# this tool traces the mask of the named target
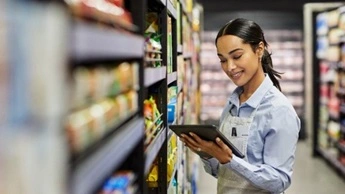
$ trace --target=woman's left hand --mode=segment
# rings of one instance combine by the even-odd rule
[[[222,164],[230,162],[232,158],[232,150],[222,141],[218,138],[217,137],[216,142],[212,141],[207,141],[202,139],[194,133],[190,133],[189,135],[183,134],[181,136],[180,140],[185,143],[185,145],[195,152],[204,152],[216,158]]]

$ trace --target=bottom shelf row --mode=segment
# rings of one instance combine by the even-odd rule
[[[186,149],[176,135],[166,128],[159,132],[151,145],[146,148],[145,155],[145,164],[144,181],[148,188],[148,193],[152,194],[161,193],[160,188],[163,180],[167,180],[166,185],[167,191],[163,193],[171,194],[184,193],[187,191],[191,192],[194,188],[193,184],[194,180],[188,180],[196,176],[189,169],[195,169],[195,162],[198,158],[196,154]],[[127,170],[126,165],[125,165],[118,168],[118,170],[110,175],[110,178],[107,178],[96,193],[98,194],[121,193],[131,194],[134,193],[140,193],[142,184],[140,177],[140,171],[138,175],[136,170]],[[162,164],[159,152],[164,152],[166,148],[167,148],[166,177],[160,177],[160,173],[164,167],[160,166]],[[167,146],[167,147],[162,146],[166,140]],[[166,139],[164,134],[168,134]],[[136,157],[134,153],[132,157]]]
[[[337,157],[336,154],[332,153],[332,152],[322,148],[320,148],[319,147],[318,152],[327,162],[331,163],[331,165],[337,169],[344,177],[345,175],[345,165],[340,162]]]

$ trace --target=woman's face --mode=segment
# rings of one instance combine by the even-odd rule
[[[242,39],[236,36],[232,35],[225,35],[220,37],[219,37],[216,44],[218,56],[220,60],[221,64],[223,70],[232,81],[238,86],[244,86],[247,84],[261,73],[263,74],[263,71],[260,60],[264,49],[263,43],[261,42],[255,52],[253,50],[250,44],[244,44]]]

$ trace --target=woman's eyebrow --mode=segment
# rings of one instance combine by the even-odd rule
[[[228,53],[230,55],[235,52],[239,50],[244,50],[240,48],[237,48],[233,50]]]
[[[232,50],[228,53],[230,55],[235,52],[239,50],[244,50],[240,48],[237,48]],[[219,56],[224,56],[222,54],[218,53],[216,54]]]

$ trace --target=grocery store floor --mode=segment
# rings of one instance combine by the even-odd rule
[[[294,173],[292,179],[292,184],[289,189],[284,193],[289,194],[344,194],[345,188],[345,179],[337,175],[336,171],[331,168],[325,161],[320,158],[311,158],[311,145],[306,141],[299,141],[296,154],[296,161],[294,167]],[[199,174],[200,174],[198,184],[198,194],[216,194],[216,179],[205,173],[201,168]]]

